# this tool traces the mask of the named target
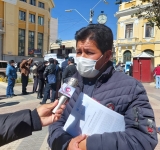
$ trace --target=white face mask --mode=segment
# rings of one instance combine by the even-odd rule
[[[94,60],[82,57],[76,57],[77,65],[77,69],[80,75],[87,78],[92,78],[96,76],[97,74],[98,76],[99,70],[96,70],[95,67],[96,63],[103,55],[97,60]]]

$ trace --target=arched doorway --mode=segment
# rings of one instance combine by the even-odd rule
[[[131,52],[128,50],[124,52],[123,55],[123,63],[126,63],[127,61],[131,61]]]
[[[154,51],[150,49],[147,49],[143,51],[145,52],[153,56],[154,56]]]

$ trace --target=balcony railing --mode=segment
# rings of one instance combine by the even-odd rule
[[[118,38],[117,43],[119,46],[128,45],[134,45],[139,42],[139,38],[135,37],[131,38],[123,39],[119,39]]]

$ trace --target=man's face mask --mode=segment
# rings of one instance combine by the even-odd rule
[[[95,60],[82,57],[76,57],[77,63],[77,69],[80,75],[87,78],[93,78],[97,76],[99,72],[99,70],[95,69],[96,64],[98,60],[100,60],[103,56],[103,55],[97,60]]]

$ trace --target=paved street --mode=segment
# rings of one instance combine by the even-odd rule
[[[39,106],[39,102],[41,101],[36,99],[36,94],[32,94],[24,96],[21,95],[21,85],[17,85],[15,88],[15,94],[18,94],[18,96],[13,98],[7,99],[5,99],[5,94],[6,84],[1,82],[0,83],[0,114],[12,112],[24,109],[31,109],[33,110],[34,108]],[[26,138],[22,139],[16,141],[1,147],[0,146],[0,150],[49,150],[49,148],[46,141],[47,141],[48,131],[47,127],[46,127],[41,131],[33,133],[33,135]],[[156,119],[157,126],[160,126],[160,97],[159,92],[160,94],[160,88],[159,90],[154,88],[154,86],[149,84],[144,84],[145,87],[147,91],[150,102],[154,110]],[[28,91],[31,92],[32,90],[32,85],[29,85],[28,87]],[[160,150],[160,145],[159,143],[155,150]],[[160,139],[160,135],[158,135],[159,140]]]

